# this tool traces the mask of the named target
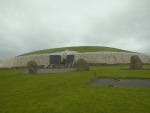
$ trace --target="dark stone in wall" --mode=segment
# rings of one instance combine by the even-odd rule
[[[61,63],[61,56],[59,55],[50,55],[50,64],[60,65]]]

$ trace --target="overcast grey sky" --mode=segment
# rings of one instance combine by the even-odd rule
[[[37,50],[61,47],[68,46],[83,46],[87,45],[94,46],[105,46],[118,48],[122,49],[150,54],[150,0],[0,0],[0,60],[18,55],[24,53]]]

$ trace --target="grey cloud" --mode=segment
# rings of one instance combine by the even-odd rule
[[[150,8],[147,4],[149,3],[149,1],[145,1],[141,2],[137,1],[132,2],[137,4],[133,5],[135,4],[129,4],[128,8],[124,9],[122,9],[118,14],[118,12],[105,18],[101,18],[101,17],[95,20],[91,27],[91,32],[86,36],[85,41],[90,44],[91,42],[92,36],[93,38],[92,44],[97,43],[103,44],[109,46],[113,46],[124,49],[140,52],[150,53],[148,49],[150,46],[149,44],[150,40],[149,36],[150,36],[149,30],[150,28],[150,17],[149,12]]]
[[[149,31],[150,27],[150,13],[149,15],[150,7],[149,8],[150,0],[88,0],[84,1],[78,0],[54,0],[17,0],[0,0],[0,35],[1,43],[0,41],[1,49],[0,48],[1,59],[2,59],[28,52],[36,50],[57,47],[69,46],[90,45],[105,46],[109,46],[133,51],[142,52],[150,54],[149,48],[150,46],[150,35]]]

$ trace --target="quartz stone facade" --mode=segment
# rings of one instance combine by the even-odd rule
[[[131,56],[136,55],[141,59],[142,63],[150,64],[150,56],[145,54],[136,53],[124,52],[89,52],[81,53],[75,52],[73,53],[69,52],[69,54],[67,52],[65,55],[64,50],[62,55],[62,52],[50,54],[41,54],[35,55],[21,56],[13,57],[15,58],[6,59],[3,64],[3,67],[16,67],[27,66],[27,62],[31,60],[34,60],[39,65],[48,65],[50,62],[50,55],[60,55],[65,59],[66,54],[67,54],[70,55],[70,54],[71,53],[71,55],[74,55],[74,62],[75,62],[80,59],[84,59],[85,60],[89,63],[96,64],[126,64],[130,63],[130,60]]]

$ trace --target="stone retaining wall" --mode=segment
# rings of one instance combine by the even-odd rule
[[[136,53],[122,52],[93,52],[77,53],[78,52],[74,53],[74,58],[75,62],[81,58],[85,60],[89,63],[100,64],[125,64],[130,63],[130,60],[131,56],[136,55],[138,55],[142,61],[143,63],[150,64],[150,56],[148,55]],[[38,65],[45,65],[49,64],[50,61],[49,58],[50,55],[55,55],[55,53],[52,54],[43,54],[35,55],[21,56],[13,57],[15,58],[6,59],[3,64],[3,67],[16,67],[27,66],[27,62],[31,60],[35,60],[36,61]],[[60,53],[56,53],[58,55],[62,55],[61,52]]]
[[[123,52],[89,52],[85,53],[81,53],[75,54],[75,62],[81,58],[85,60],[89,63],[96,63],[94,64],[98,63],[111,64],[125,64],[130,63],[130,60],[131,56],[136,55],[138,55],[142,61],[142,63],[150,63],[150,56],[148,55],[135,53]]]
[[[49,62],[49,54],[44,54],[40,55],[35,55],[23,56],[19,56],[14,58],[6,59],[3,64],[3,67],[18,67],[27,66],[28,61],[33,60],[35,60],[36,61],[38,65],[45,65],[49,64],[50,60]]]

